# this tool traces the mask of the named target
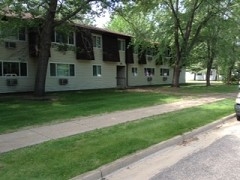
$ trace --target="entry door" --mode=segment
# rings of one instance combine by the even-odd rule
[[[125,68],[126,70],[125,66],[117,66],[117,78],[116,76],[117,82],[117,87],[120,88],[126,88],[126,72]]]

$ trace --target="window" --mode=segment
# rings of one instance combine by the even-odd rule
[[[74,64],[62,64],[54,63],[50,63],[50,76],[75,76],[75,69]]]
[[[54,33],[54,37],[53,38],[55,39],[52,39],[52,42],[61,43],[70,45],[74,45],[75,43],[74,38],[75,40],[74,36],[74,32],[71,32],[67,34],[55,31]]]
[[[146,76],[152,76],[156,73],[154,73],[154,68],[144,68],[145,77]]]
[[[75,38],[74,33],[75,32],[70,32],[68,36],[68,44],[74,45],[75,44],[75,40],[74,42],[75,39],[74,36]]]
[[[27,76],[27,63],[17,62],[0,62],[0,76]]]
[[[137,69],[138,68],[134,67],[133,66],[132,71],[133,76],[137,76]]]
[[[8,48],[16,48],[16,42],[5,42],[5,47]]]
[[[24,28],[20,28],[22,29],[18,30],[18,40],[25,41],[26,39],[26,29]]]
[[[118,39],[118,49],[121,51],[125,51],[126,49],[125,40],[121,39]]]
[[[100,77],[101,75],[101,66],[99,65],[93,65],[93,76],[97,76]]]
[[[153,59],[153,49],[149,49],[149,47],[146,52],[146,56],[147,54],[146,58],[149,62],[150,61]]]
[[[102,37],[98,35],[93,35],[93,47],[100,48],[102,48]]]
[[[169,76],[169,69],[167,69],[161,68],[160,71],[160,76]]]
[[[19,29],[9,29],[11,30],[7,29],[1,29],[0,32],[0,37],[3,38],[7,39],[8,40],[13,40],[26,41],[26,28],[21,28]]]

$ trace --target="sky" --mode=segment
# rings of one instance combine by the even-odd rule
[[[104,28],[104,24],[105,26],[107,22],[110,21],[110,15],[107,11],[107,13],[105,13],[105,15],[100,17],[96,17],[96,21],[95,22],[96,26],[100,28]]]

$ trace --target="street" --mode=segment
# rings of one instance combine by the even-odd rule
[[[240,129],[240,123],[234,117],[226,123],[212,130],[192,138],[182,144],[173,146],[160,151],[131,165],[109,175],[104,179],[111,180],[128,180],[148,180],[146,179],[155,180],[204,180],[208,179],[213,180],[240,179]]]

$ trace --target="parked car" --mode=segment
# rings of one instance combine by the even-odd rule
[[[240,93],[238,93],[236,100],[235,106],[234,107],[236,115],[237,120],[239,120],[240,122]]]

